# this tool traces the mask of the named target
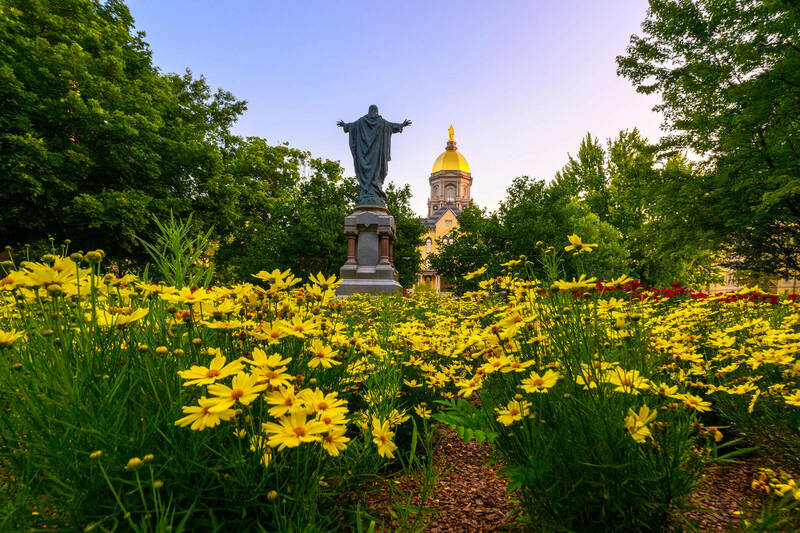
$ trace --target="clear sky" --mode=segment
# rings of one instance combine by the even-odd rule
[[[318,156],[341,161],[348,176],[354,174],[346,136],[335,124],[337,120],[352,121],[366,113],[369,104],[377,104],[383,117],[396,123],[410,118],[414,125],[393,136],[389,180],[412,186],[414,210],[425,215],[429,177],[434,159],[444,150],[448,126],[453,123],[459,150],[468,159],[474,181],[471,195],[477,204],[494,210],[514,176],[524,175],[549,180],[566,162],[568,153],[574,154],[587,131],[604,140],[634,126],[652,141],[660,137],[661,116],[651,110],[658,97],[637,94],[629,81],[616,76],[615,56],[623,53],[632,33],[638,33],[647,8],[647,0],[548,0],[350,1],[128,0],[138,30],[145,31],[156,65],[168,72],[183,72],[186,67],[205,76],[212,87],[222,87],[248,102],[248,109],[235,128],[235,134],[261,136],[273,143],[285,142]]]

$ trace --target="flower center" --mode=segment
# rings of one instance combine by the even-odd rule
[[[231,398],[235,400],[237,400],[243,396],[244,396],[245,392],[243,389],[237,388],[232,390],[231,394]]]
[[[317,408],[320,410],[325,410],[329,408],[329,405],[325,402],[323,401],[318,403]]]
[[[520,410],[516,408],[512,408],[508,411],[511,416],[515,416],[520,414]]]
[[[538,378],[533,380],[533,386],[537,387],[541,387],[544,385],[544,381],[542,378]]]
[[[221,373],[219,369],[209,369],[206,374],[206,377],[210,378],[219,376]]]
[[[296,436],[301,437],[306,435],[306,429],[304,426],[301,426],[293,428],[293,432],[294,432]]]

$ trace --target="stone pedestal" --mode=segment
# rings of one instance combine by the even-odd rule
[[[383,206],[358,206],[354,213],[345,218],[344,231],[348,238],[348,258],[340,270],[341,283],[337,289],[336,295],[343,296],[359,293],[370,294],[394,294],[402,289],[398,281],[398,274],[393,264],[393,246],[395,238],[395,226],[394,219]]]

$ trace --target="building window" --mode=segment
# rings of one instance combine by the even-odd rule
[[[442,240],[443,244],[448,245],[452,244],[453,241],[450,233],[449,233],[445,235]]]
[[[447,228],[451,228],[452,226],[452,220],[449,219],[445,221],[445,224]]]
[[[426,252],[429,253],[431,252],[432,242],[432,240],[429,236],[426,241]]]
[[[434,198],[438,196],[439,194],[439,185],[437,184],[435,185],[433,185],[432,192],[432,198]]]
[[[425,266],[426,270],[430,270],[430,261],[431,260],[427,259],[425,261]]]
[[[454,202],[455,200],[456,193],[456,189],[455,185],[451,184],[448,184],[445,188],[445,201],[449,203]]]

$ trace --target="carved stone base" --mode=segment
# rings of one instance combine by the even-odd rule
[[[344,230],[348,238],[348,259],[340,270],[341,283],[337,289],[336,295],[343,296],[359,293],[368,294],[393,294],[403,289],[398,281],[398,274],[393,264],[393,245],[395,238],[395,224],[393,219],[384,208],[377,206],[359,206],[354,213],[345,218]]]

